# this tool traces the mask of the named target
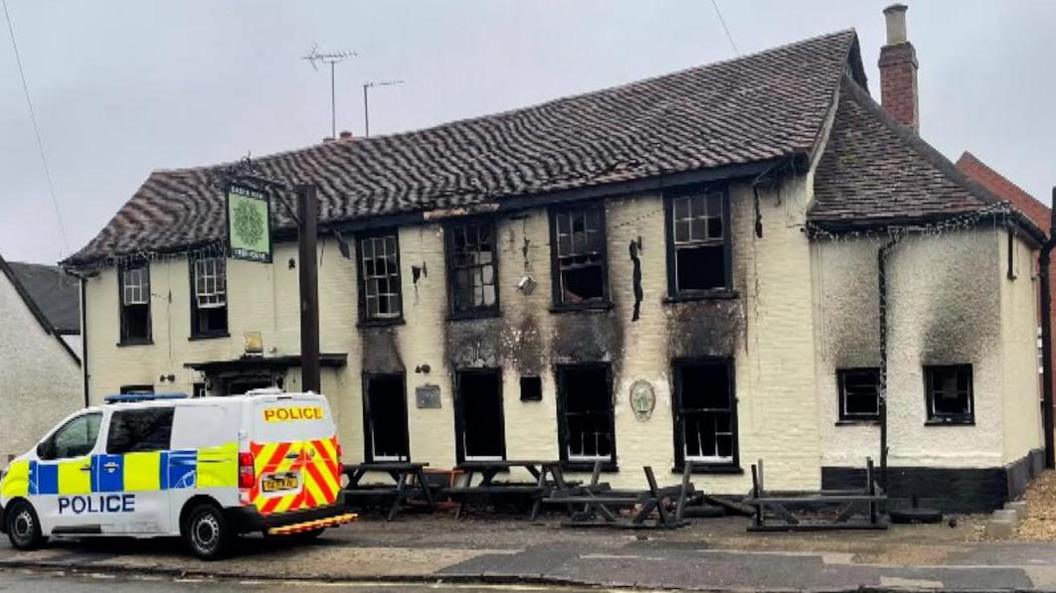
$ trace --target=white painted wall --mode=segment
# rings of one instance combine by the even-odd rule
[[[41,436],[57,422],[83,405],[81,368],[77,361],[65,350],[56,337],[47,333],[27,306],[6,275],[0,273],[0,466],[5,465],[10,456],[24,453],[36,444]]]
[[[1021,239],[1014,242],[1021,271],[1015,281],[1007,280],[1007,233],[992,227],[946,233],[937,237],[913,236],[903,239],[888,257],[889,331],[888,409],[890,464],[896,466],[972,468],[998,467],[1020,458],[1042,445],[1035,344],[1037,282],[1030,277],[1031,250]],[[879,365],[879,343],[877,253],[888,238],[817,241],[812,252],[818,346],[817,377],[820,431],[823,443],[822,465],[862,467],[867,456],[879,460],[879,427],[874,425],[839,425],[836,368]],[[973,364],[975,426],[926,426],[923,364]]]

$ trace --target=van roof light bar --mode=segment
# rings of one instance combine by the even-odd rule
[[[188,395],[183,393],[160,393],[138,392],[109,395],[104,398],[105,403],[109,404],[139,402],[158,400],[172,400],[188,398]]]

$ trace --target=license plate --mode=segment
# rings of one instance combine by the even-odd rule
[[[294,490],[298,488],[298,479],[296,474],[280,474],[264,477],[261,482],[261,488],[263,492],[272,492],[290,490]]]

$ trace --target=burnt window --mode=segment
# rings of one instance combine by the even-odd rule
[[[737,445],[736,400],[734,394],[732,362],[728,360],[681,361],[674,365],[675,392],[674,413],[676,448],[676,463],[680,465],[688,460],[698,464],[733,465],[738,464]]]
[[[601,204],[556,210],[551,213],[551,235],[554,293],[554,306],[587,306],[608,303],[605,221]]]
[[[668,195],[666,200],[667,220],[669,294],[673,297],[693,297],[731,288],[728,198],[724,190],[700,190],[690,192],[682,191]]]
[[[384,321],[399,320],[402,315],[401,281],[399,267],[398,239],[394,230],[390,232],[361,237],[358,242],[359,256],[360,299],[362,319],[366,321]]]
[[[498,309],[496,246],[493,221],[478,221],[450,225],[446,232],[447,239],[451,313],[456,316],[477,312],[492,312]]]
[[[409,442],[407,408],[404,374],[369,374],[364,377],[364,413],[365,459],[369,461],[409,461]]]
[[[924,366],[924,374],[927,409],[927,423],[932,424],[974,424],[973,378],[971,365],[944,365],[942,366]]]
[[[880,370],[876,368],[837,369],[837,380],[839,392],[839,413],[841,421],[879,421]]]
[[[120,294],[120,340],[122,344],[148,343],[152,339],[149,266],[145,264],[140,266],[119,268],[118,275]]]
[[[168,450],[170,446],[174,408],[158,408],[117,411],[112,414],[109,426],[106,449],[108,454],[119,454]]]
[[[122,385],[120,388],[120,394],[154,394],[154,385]]]
[[[228,336],[228,310],[226,278],[226,259],[222,257],[199,257],[190,259],[191,291],[191,337],[197,338]]]
[[[561,460],[573,465],[580,464],[585,468],[591,467],[598,459],[615,465],[616,458],[613,401],[610,369],[608,365],[560,366],[557,370],[559,439]]]

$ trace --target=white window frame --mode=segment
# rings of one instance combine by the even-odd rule
[[[198,309],[212,309],[227,307],[226,294],[226,260],[222,257],[208,257],[194,260],[194,276],[196,305]]]
[[[140,267],[128,268],[122,271],[122,305],[150,305],[149,271],[146,265],[145,265]]]

